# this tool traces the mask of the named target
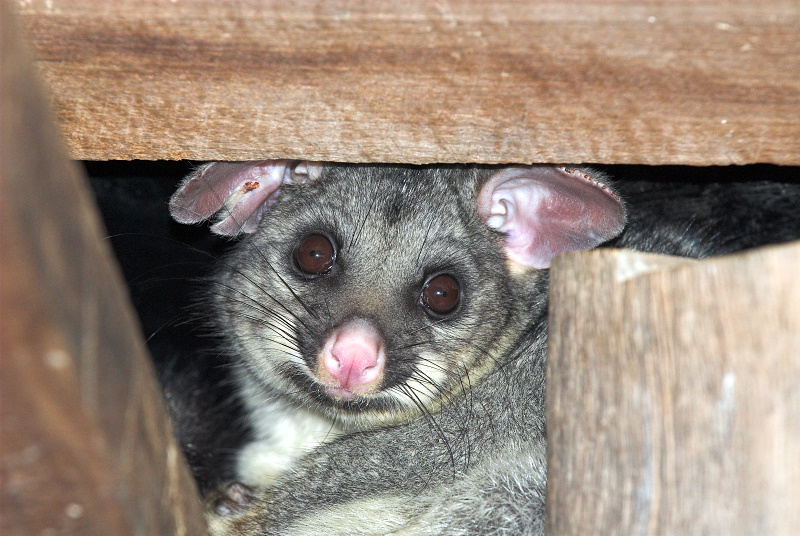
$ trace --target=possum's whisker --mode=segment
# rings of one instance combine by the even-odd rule
[[[216,256],[209,252],[181,241],[177,239],[159,234],[138,232],[126,232],[124,233],[118,233],[111,235],[107,235],[104,239],[114,240],[118,238],[137,237],[144,237],[152,240],[153,239],[162,240],[171,243],[191,252],[200,254],[213,260],[216,260]],[[184,263],[175,263],[179,265]]]
[[[294,318],[310,333],[312,332],[308,326],[301,317],[292,311],[285,305],[271,294],[261,285],[257,283],[240,269],[231,267],[232,271],[240,275],[252,284],[265,295],[271,299]],[[308,309],[304,302],[297,297],[297,301],[308,311]]]
[[[432,359],[428,359],[421,355],[417,355],[416,358],[430,366],[438,369],[449,377],[454,380],[459,380],[463,379],[464,375]],[[423,339],[418,341],[394,347],[392,347],[391,351],[401,351],[416,348],[422,346],[435,344],[430,340]],[[498,362],[495,356],[489,351],[465,338],[458,338],[454,340],[473,346],[481,354],[493,360],[497,364]],[[464,370],[468,373],[467,369]]]
[[[432,360],[422,360],[427,366],[444,372],[447,378],[451,380],[450,384],[446,386],[437,382],[423,371],[420,367],[417,367],[412,374],[412,378],[416,377],[420,377],[425,379],[427,383],[435,387],[436,393],[432,392],[433,398],[441,397],[447,399],[448,403],[455,403],[458,397],[465,396],[469,398],[468,402],[472,407],[472,401],[471,382],[469,378],[469,368],[463,364],[458,364],[454,370],[445,367],[441,364]],[[456,392],[452,387],[457,384],[460,386],[460,390]],[[463,384],[466,377],[467,385]],[[420,381],[421,385],[425,383]]]
[[[507,374],[507,372],[503,366],[503,363],[499,361],[497,356],[494,353],[475,342],[470,338],[460,337],[454,340],[470,346],[479,352],[479,354],[489,359],[493,362],[493,367],[502,371],[503,374]]]
[[[310,315],[315,319],[319,320],[318,315],[311,309],[307,305],[299,296],[295,291],[274,267],[260,247],[254,248],[262,260],[278,279],[285,288],[290,292],[293,297],[306,311]]]
[[[405,335],[412,335],[417,333],[420,331],[427,330],[433,327],[446,323],[447,319],[446,318],[442,318],[431,321],[428,325],[424,325],[412,330],[406,332]]]
[[[310,333],[312,333],[311,329],[306,324],[299,315],[292,311],[281,301],[276,298],[268,291],[263,286],[258,284],[245,274],[238,270],[236,272],[253,284],[261,293],[269,298],[293,318]],[[224,285],[215,280],[211,282],[221,286],[223,286],[246,297],[250,300],[261,305],[257,300],[241,291],[228,285]],[[266,308],[263,310],[267,311],[270,310]]]
[[[246,318],[257,324],[268,328],[277,334],[283,336],[284,339],[295,344],[299,343],[298,342],[297,338],[292,332],[287,330],[279,324],[273,324],[270,320],[260,316],[252,316],[240,311],[233,314],[241,318]],[[253,308],[249,304],[243,303],[242,305]],[[283,320],[279,317],[275,317],[279,320]]]
[[[369,217],[377,203],[378,192],[375,192],[373,197],[370,203],[368,203],[368,209],[365,213],[363,218],[360,223],[347,249],[348,253],[353,248],[358,245],[361,240],[362,236],[363,230]]]
[[[425,246],[427,243],[428,238],[434,224],[432,219],[426,230],[426,233],[420,246],[416,260],[416,265],[419,265],[421,256],[425,249]]]
[[[285,318],[277,312],[267,307],[263,304],[255,300],[245,293],[226,285],[219,283],[218,286],[236,293],[247,299],[246,301],[235,297],[235,296],[218,292],[213,294],[229,300],[233,303],[237,303],[243,306],[257,311],[267,316],[275,319],[281,322],[284,326],[290,330],[294,330],[294,326]]]
[[[413,390],[409,388],[405,389],[407,395],[416,403],[419,410],[426,416],[426,420],[430,423],[435,432],[441,439],[447,449],[453,471],[454,477],[456,472],[455,454],[451,444],[447,436],[439,423],[433,415],[418,397],[417,393]]]
[[[448,379],[453,383],[458,382],[462,375],[457,371],[433,359],[426,358],[422,356],[417,356],[419,363],[423,364],[429,368],[436,370],[444,374],[444,377]],[[420,370],[419,366],[415,368],[415,372]]]
[[[269,337],[265,337],[263,339],[283,347],[290,351],[294,351],[294,348],[286,342],[275,339]],[[246,319],[251,321],[258,322],[260,319],[241,312],[236,313],[237,317]]]
[[[185,261],[159,265],[159,266],[145,270],[132,277],[128,281],[128,285],[142,285],[153,282],[166,282],[179,281],[183,282],[193,280],[198,282],[203,278],[192,278],[184,276],[158,276],[153,274],[175,268],[182,268],[194,266],[207,266],[206,262],[193,262]]]
[[[446,401],[447,405],[452,405],[455,399],[451,397],[452,391],[445,388],[420,370],[416,369],[412,375],[412,378],[416,379],[419,386],[425,389],[428,395],[429,400],[442,400]]]
[[[188,321],[185,315],[179,314],[165,322],[148,335],[145,340],[145,343],[150,343],[152,339],[162,332],[166,328],[182,324],[180,322],[186,323]]]

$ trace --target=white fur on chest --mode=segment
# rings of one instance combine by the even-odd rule
[[[302,456],[322,443],[329,441],[341,434],[342,430],[328,418],[299,406],[279,396],[271,396],[251,377],[244,371],[239,371],[237,379],[241,394],[248,413],[248,420],[254,432],[254,439],[239,452],[237,463],[237,476],[242,483],[251,486],[266,486],[272,484],[280,474],[287,470]]]

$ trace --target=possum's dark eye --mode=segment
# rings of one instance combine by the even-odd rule
[[[335,261],[335,249],[330,240],[326,236],[319,234],[312,234],[302,239],[299,244],[295,253],[295,260],[298,267],[304,274],[312,276],[322,275],[330,271]]]
[[[445,315],[454,311],[459,303],[460,297],[460,286],[458,280],[450,274],[440,274],[433,277],[426,282],[422,289],[421,296],[421,304],[436,315]]]

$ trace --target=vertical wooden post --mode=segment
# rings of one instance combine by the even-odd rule
[[[0,94],[0,170],[1,176],[0,247],[0,345],[2,480],[0,532],[5,535],[176,535],[205,533],[196,490],[170,433],[169,424],[134,315],[108,245],[103,242],[101,227],[92,199],[75,164],[67,160],[43,94],[34,79],[29,55],[20,37],[9,2],[0,2]]]
[[[548,451],[547,534],[800,534],[800,245],[794,244],[698,262],[619,251],[597,251],[558,258],[551,271],[550,345],[547,392]]]

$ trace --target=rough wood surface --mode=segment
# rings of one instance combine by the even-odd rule
[[[1,59],[0,160],[2,210],[0,214],[0,301],[0,365],[2,478],[0,532],[5,535],[191,535],[205,533],[196,491],[169,428],[166,414],[134,315],[107,243],[102,240],[101,227],[92,199],[75,164],[68,161],[43,94],[34,83],[31,55],[23,48],[6,2],[0,2]]]
[[[34,44],[39,67],[49,85],[74,159],[250,159],[268,157],[298,157],[337,161],[464,162],[577,162],[671,164],[737,164],[762,162],[800,165],[800,4],[795,0],[752,2],[686,1],[682,2],[444,1],[353,2],[346,0],[288,1],[128,1],[22,0],[17,2]]]
[[[558,258],[551,271],[550,344],[547,397],[548,449],[547,530],[550,535],[601,534],[671,535],[700,534],[800,534],[800,279],[800,243],[699,262],[613,251],[599,251]]]

